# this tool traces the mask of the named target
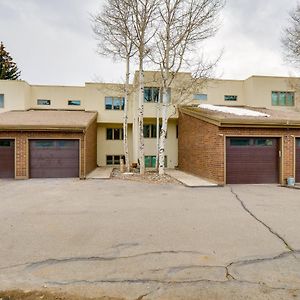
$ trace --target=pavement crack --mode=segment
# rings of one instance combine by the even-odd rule
[[[260,219],[252,212],[249,210],[243,201],[238,194],[234,191],[232,185],[230,188],[231,192],[240,203],[243,209],[252,217],[258,222],[264,226],[267,230],[277,238],[281,240],[281,241],[289,251],[294,252],[294,250],[288,243],[280,234],[275,231],[268,225]]]

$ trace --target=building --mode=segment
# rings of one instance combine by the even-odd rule
[[[70,174],[83,178],[94,166],[118,165],[123,155],[122,134],[123,110],[123,85],[108,83],[87,83],[83,86],[51,86],[31,85],[24,81],[0,81],[0,167],[6,159],[1,158],[10,156],[15,158],[0,177],[10,177],[21,178],[58,176],[59,170],[59,164],[53,172],[48,167],[53,164],[53,160],[58,159],[65,162]],[[300,103],[295,87],[298,79],[294,78],[253,76],[245,80],[210,80],[205,82],[195,81],[189,73],[180,73],[173,81],[170,91],[170,97],[169,118],[166,148],[166,163],[168,168],[180,167],[180,159],[178,162],[178,138],[181,134],[180,125],[178,131],[178,124],[180,120],[177,108],[181,105],[188,106],[206,103],[217,105],[236,106],[244,106],[266,108],[288,112],[298,110]],[[147,167],[154,167],[157,149],[157,140],[156,123],[157,109],[160,98],[158,72],[145,72],[144,125],[145,147],[145,161]],[[138,141],[137,112],[137,76],[135,76],[131,87],[129,103],[129,154],[131,163],[138,161],[137,147]],[[69,155],[68,151],[61,157],[55,158],[54,149],[64,145],[74,152],[73,163],[65,161]],[[44,166],[34,160],[34,155],[40,156],[42,162],[47,160],[49,164]],[[35,164],[42,170],[38,176],[34,171]],[[67,141],[77,139],[78,143],[67,143]],[[68,171],[59,173],[63,176],[68,176]],[[44,150],[38,155],[37,146]],[[60,148],[56,153],[63,153]],[[74,165],[79,166],[75,171]],[[40,140],[37,144],[33,140]],[[66,142],[60,144],[61,139]],[[224,183],[221,179],[216,181]]]

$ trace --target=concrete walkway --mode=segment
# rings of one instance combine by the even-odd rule
[[[111,174],[113,170],[113,168],[111,167],[97,167],[95,170],[88,174],[86,178],[89,179],[109,179],[111,178]]]
[[[217,187],[218,185],[214,183],[201,178],[200,177],[189,174],[182,171],[172,169],[168,169],[167,171],[166,169],[166,174],[174,178],[188,187]]]

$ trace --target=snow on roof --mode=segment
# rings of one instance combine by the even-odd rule
[[[261,117],[270,117],[270,115],[260,112],[243,108],[231,107],[221,106],[217,106],[209,104],[201,104],[197,107],[204,109],[221,112],[223,113],[227,113],[236,115],[241,116]]]

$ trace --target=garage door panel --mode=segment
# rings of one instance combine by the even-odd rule
[[[297,138],[296,141],[296,182],[299,183],[300,183],[300,138]]]
[[[54,178],[77,177],[79,176],[79,140],[36,140],[34,141],[30,141],[30,178]]]
[[[226,179],[227,183],[278,183],[279,179],[279,170],[278,147],[278,140],[271,138],[266,139],[258,138],[228,138],[226,143],[227,147],[226,156]]]
[[[0,140],[0,178],[14,178],[15,176],[15,145],[14,140]]]

